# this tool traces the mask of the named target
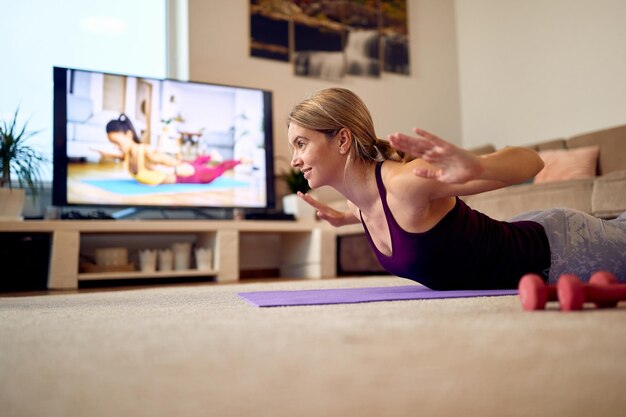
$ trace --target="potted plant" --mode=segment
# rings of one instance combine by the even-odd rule
[[[35,135],[40,131],[27,131],[27,122],[21,125],[18,122],[19,107],[11,119],[0,121],[0,219],[21,219],[25,200],[25,188],[29,189],[35,197],[41,188],[41,176],[46,159],[36,150],[26,143],[29,138]],[[20,188],[14,188],[13,182],[15,178]]]
[[[311,189],[305,177],[301,170],[297,169],[290,168],[288,171],[284,172],[282,176],[286,183],[288,188],[292,194],[296,194],[299,191],[303,193],[307,192]]]
[[[283,197],[283,211],[288,214],[293,214],[298,220],[314,220],[316,210],[305,202],[300,199],[297,195],[298,192],[306,193],[311,190],[311,188],[303,173],[298,169],[291,168],[283,173],[282,177],[291,193]]]

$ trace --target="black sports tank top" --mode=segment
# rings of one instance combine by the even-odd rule
[[[517,288],[519,279],[525,274],[531,272],[544,275],[550,266],[550,252],[548,240],[543,227],[538,223],[531,221],[507,222],[497,221],[467,206],[458,196],[455,205],[432,229],[422,233],[411,233],[404,230],[398,225],[387,204],[386,193],[381,174],[381,162],[376,167],[376,179],[391,239],[392,254],[388,257],[377,249],[361,216],[361,220],[368,240],[383,268],[391,274],[413,280],[433,289],[442,290],[471,289],[496,289]]]

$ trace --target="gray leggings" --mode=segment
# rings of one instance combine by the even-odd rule
[[[508,221],[530,220],[541,224],[545,229],[550,246],[551,256],[551,266],[549,270],[549,283],[556,283],[560,275],[566,273],[577,274],[583,281],[587,281],[592,273],[599,270],[605,270],[614,273],[620,281],[626,282],[626,211],[613,220],[604,220],[576,210],[561,208],[555,208],[546,210],[524,213]]]

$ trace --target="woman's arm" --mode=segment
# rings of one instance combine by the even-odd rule
[[[312,206],[317,210],[317,216],[322,220],[326,221],[333,226],[338,227],[347,225],[360,223],[360,221],[354,214],[354,207],[348,200],[348,205],[353,210],[343,211],[339,211],[334,209],[329,206],[322,203],[313,198],[311,195],[300,192],[298,192],[298,197]]]
[[[124,160],[126,156],[122,153],[116,154],[108,152],[93,148],[90,149],[92,150],[99,153],[101,158],[105,159],[118,160]]]
[[[399,150],[403,151],[421,159],[414,162],[413,174],[419,177],[440,181],[440,186],[433,187],[431,198],[474,194],[500,188],[525,181],[536,175],[543,167],[543,162],[536,152],[528,149],[517,147],[509,147],[484,156],[478,156],[447,142],[423,130],[415,129],[419,137],[410,137],[406,135],[397,133],[389,137],[390,143]]]

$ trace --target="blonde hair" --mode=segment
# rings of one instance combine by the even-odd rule
[[[377,139],[372,118],[370,113],[364,102],[352,91],[342,88],[328,88],[315,93],[294,106],[289,115],[287,121],[288,125],[294,123],[305,128],[321,132],[329,139],[333,137],[342,129],[347,128],[352,134],[353,144],[351,151],[356,158],[365,162],[379,161],[383,159],[402,160],[404,155],[392,148],[386,140]]]

